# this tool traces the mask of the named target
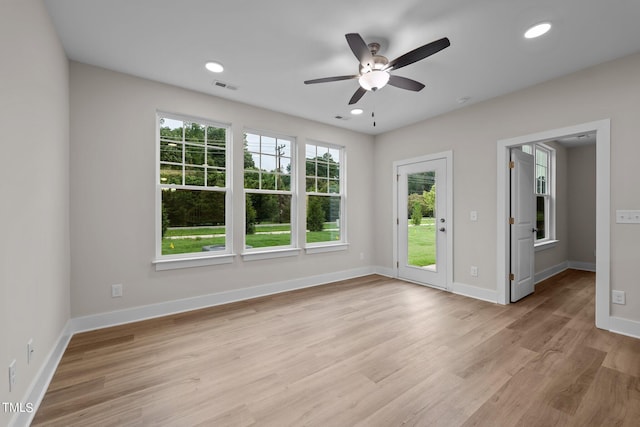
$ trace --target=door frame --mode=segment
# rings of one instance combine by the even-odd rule
[[[592,132],[596,132],[596,283],[595,322],[597,327],[608,330],[610,326],[610,210],[611,203],[610,190],[610,118],[546,131],[497,141],[497,253],[498,295],[497,302],[501,304],[509,304],[509,234],[509,170],[507,166],[510,148],[528,143],[543,142],[570,135]]]
[[[453,151],[445,151],[443,152],[400,160],[393,162],[392,175],[392,183],[393,211],[392,219],[393,239],[393,255],[394,265],[393,270],[395,278],[399,278],[399,255],[398,240],[399,236],[398,200],[398,167],[433,160],[444,159],[446,163],[446,176],[447,184],[446,195],[447,223],[446,242],[447,246],[446,251],[446,261],[445,265],[446,271],[444,288],[438,287],[438,289],[451,291],[453,283],[453,180]],[[422,285],[429,286],[428,284],[420,283]]]

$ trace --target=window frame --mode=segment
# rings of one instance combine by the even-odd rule
[[[235,256],[233,250],[233,216],[232,212],[233,204],[232,189],[233,173],[232,168],[233,150],[232,141],[233,141],[231,124],[216,121],[199,117],[173,113],[157,110],[155,124],[155,143],[156,147],[155,166],[155,256],[153,263],[157,271],[164,270],[208,265],[225,264],[232,263]],[[213,186],[186,185],[183,178],[183,184],[161,184],[161,150],[160,121],[164,118],[186,122],[194,122],[202,125],[225,129],[225,183],[223,187],[217,185]],[[175,189],[195,191],[206,191],[224,193],[225,207],[225,250],[216,252],[195,252],[167,255],[162,255],[162,191],[166,189]],[[183,149],[183,160],[182,165],[184,166],[184,151]]]
[[[293,136],[267,131],[258,130],[253,128],[245,128],[243,131],[243,144],[248,133],[259,137],[261,142],[263,137],[276,139],[276,145],[278,140],[290,141],[290,169],[289,190],[250,188],[245,188],[245,174],[247,171],[244,166],[244,158],[245,152],[243,147],[242,185],[243,193],[243,215],[242,252],[243,260],[247,261],[292,256],[298,255],[300,249],[298,243],[298,220],[297,161],[297,138]],[[290,243],[287,245],[283,245],[254,248],[247,248],[246,219],[246,200],[247,194],[263,194],[286,195],[290,196]],[[249,153],[270,156],[272,155],[263,153],[261,143],[259,152],[252,151],[248,150]],[[259,166],[260,176],[263,172]]]
[[[534,246],[538,249],[542,249],[553,246],[557,241],[556,238],[556,159],[556,150],[548,145],[543,143],[524,144],[522,148],[526,153],[525,147],[529,147],[534,158],[534,194],[536,198],[540,197],[544,198],[545,236],[539,239],[536,234],[534,241]],[[545,166],[547,179],[544,193],[538,192],[537,166]],[[546,153],[547,158],[546,165],[539,165],[537,161],[537,151]]]
[[[304,163],[304,176],[301,177],[301,182],[304,183],[304,195],[305,199],[304,208],[304,247],[307,254],[344,250],[348,249],[347,218],[347,155],[345,146],[314,140],[306,140],[303,159]],[[335,197],[340,197],[340,210],[339,214],[340,222],[340,240],[308,243],[307,240],[307,230],[306,226],[308,203],[308,196]],[[337,150],[339,154],[339,178],[338,193],[329,192],[329,184],[326,192],[307,192],[306,180],[309,177],[306,172],[307,147],[311,145],[316,147],[316,158],[317,156],[317,147],[323,147],[329,149]],[[313,176],[317,178],[317,174]]]

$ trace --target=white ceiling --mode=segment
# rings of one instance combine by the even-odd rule
[[[640,51],[640,0],[349,0],[118,0],[44,0],[70,59],[366,133],[376,134],[397,128],[462,107],[459,98],[470,97],[467,105],[494,97],[600,63]],[[304,86],[303,80],[358,73],[358,62],[347,45],[344,34],[359,32],[366,42],[376,41],[382,44],[380,53],[390,59],[441,37],[450,38],[450,47],[420,62],[412,64],[393,73],[420,81],[427,87],[416,93],[388,86],[375,93],[367,93],[357,105],[366,111],[362,116],[350,116],[348,102],[358,85],[354,80]],[[536,40],[524,40],[523,33],[530,25],[549,20],[553,25],[551,32]],[[214,59],[224,64],[226,70],[217,76],[205,70],[204,62]],[[235,91],[211,85],[215,79],[239,88]],[[372,127],[371,112],[374,108],[377,127]],[[345,116],[349,120],[336,120],[335,115]]]

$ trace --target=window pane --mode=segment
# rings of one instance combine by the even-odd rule
[[[339,150],[330,148],[329,150],[329,154],[328,161],[331,162],[335,163],[339,163]]]
[[[185,144],[185,164],[196,165],[204,165],[205,161],[204,162],[205,156],[205,150],[204,146],[196,146],[188,144]]]
[[[316,192],[316,179],[314,178],[306,178],[306,191],[309,192]]]
[[[261,189],[270,190],[275,190],[275,174],[271,173],[261,173]]]
[[[258,189],[259,187],[259,173],[257,172],[249,171],[245,171],[244,186],[245,188],[250,189]]]
[[[339,180],[329,180],[329,185],[328,192],[331,193],[339,193],[340,191],[340,189]]]
[[[168,255],[209,251],[225,251],[225,192],[175,189],[163,189],[162,194],[162,255]]]
[[[527,153],[528,154],[533,154],[532,147],[531,145],[523,145],[521,148],[523,152]]]
[[[205,177],[205,169],[201,167],[192,167],[188,166],[190,167],[185,167],[185,185],[189,185],[204,186],[205,182],[204,175]]]
[[[275,156],[267,155],[261,155],[260,158],[260,169],[263,171],[271,172],[275,171],[276,167],[276,158]]]
[[[164,162],[182,163],[182,152],[183,144],[174,142],[160,141],[160,160]]]
[[[224,149],[226,146],[226,129],[222,128],[213,127],[209,126],[207,129],[207,144],[211,146],[215,146]]]
[[[545,221],[545,204],[546,200],[545,197],[538,196],[536,202],[536,226],[537,230],[536,235],[536,239],[539,240],[546,238]]]
[[[287,140],[279,139],[277,141],[278,151],[280,156],[291,157],[291,141]]]
[[[306,163],[306,176],[313,177],[311,176],[316,176],[316,162],[313,160],[307,160]]]
[[[161,139],[169,140],[174,141],[183,141],[183,125],[184,127],[183,121],[166,118],[160,118],[160,133]]]
[[[185,141],[197,144],[204,144],[205,140],[205,130],[206,130],[205,126],[194,122],[185,122]]]
[[[207,186],[211,186],[226,187],[226,175],[224,170],[214,169],[208,169],[207,174]]]
[[[340,215],[341,211],[340,207],[341,201],[341,196],[307,196],[307,222],[306,243],[340,241]]]
[[[278,172],[283,173],[291,173],[291,159],[283,157],[279,157],[278,159],[277,157],[277,163],[276,168]]]
[[[316,146],[307,144],[306,147],[306,158],[309,159],[314,159],[316,156]]]
[[[174,165],[160,164],[160,184],[173,184],[182,185],[182,165]]]
[[[218,168],[226,168],[225,155],[225,151],[221,149],[214,148],[209,146],[207,149],[207,164],[210,166],[214,166]]]
[[[322,193],[327,193],[328,191],[328,179],[324,178],[318,178],[317,181],[317,192]]]
[[[329,178],[336,179],[340,178],[339,177],[339,168],[338,164],[336,164],[332,163],[334,164],[329,164]]]
[[[292,244],[291,239],[291,195],[275,194],[252,194],[248,193],[246,196],[246,213],[245,224],[246,248],[259,248],[275,246],[287,246]]]
[[[271,137],[261,136],[261,152],[264,154],[268,154],[275,155],[276,153],[276,139]]]
[[[291,190],[291,176],[289,175],[278,175],[277,188],[278,190],[289,191]]]

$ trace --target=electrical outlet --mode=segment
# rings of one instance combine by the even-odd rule
[[[14,359],[10,364],[8,369],[9,381],[9,392],[11,392],[15,386],[16,382],[16,360]]]
[[[473,277],[478,277],[478,267],[476,266],[471,266],[470,269],[470,275]]]
[[[27,364],[30,364],[34,353],[35,351],[33,345],[33,339],[30,339],[27,344]]]
[[[123,296],[123,285],[121,284],[113,284],[111,287],[111,294],[112,298],[121,297]]]
[[[612,303],[616,304],[625,305],[626,303],[625,298],[625,292],[623,291],[613,290],[612,293]]]

